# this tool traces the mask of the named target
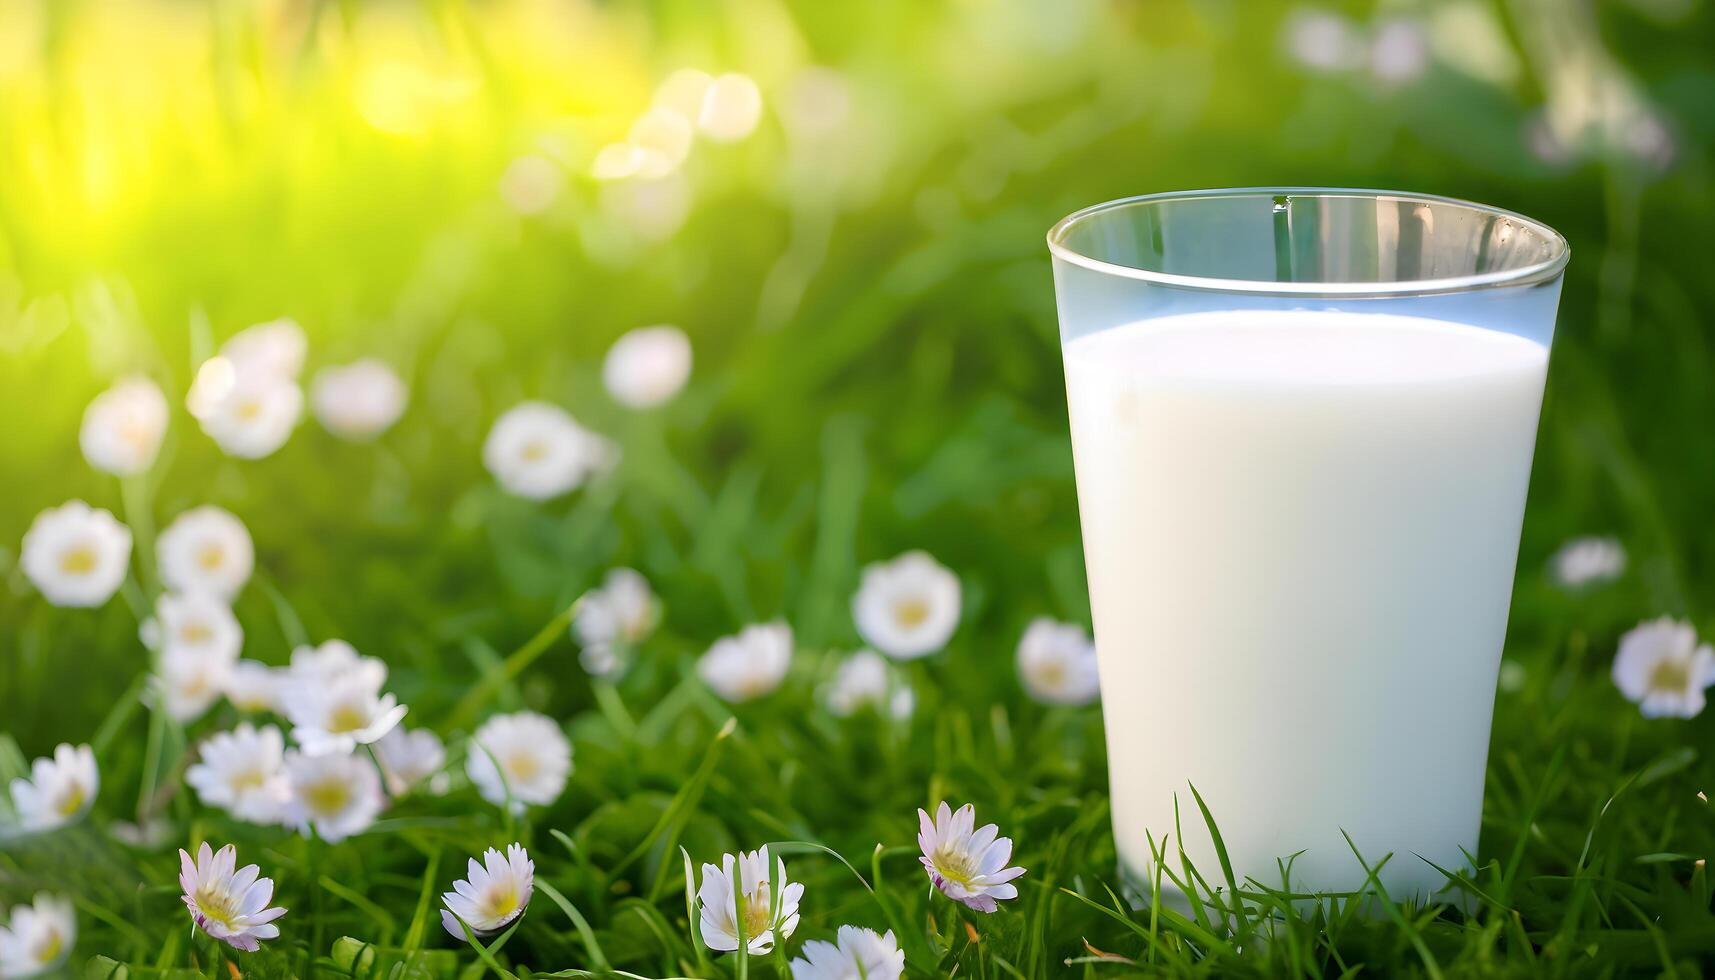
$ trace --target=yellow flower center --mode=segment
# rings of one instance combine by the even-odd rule
[[[930,612],[929,605],[921,599],[913,598],[898,602],[894,608],[895,619],[899,626],[909,629],[919,626],[927,620]]]
[[[755,893],[745,897],[743,910],[745,931],[747,941],[760,936],[770,928],[771,903],[769,886],[765,883],[759,883]]]
[[[62,817],[70,817],[76,814],[82,807],[86,799],[86,794],[83,787],[78,784],[72,784],[60,799],[55,807],[56,812]]]
[[[194,622],[184,626],[180,632],[181,637],[186,644],[199,645],[210,641],[213,637],[213,631],[206,623]]]
[[[488,913],[498,919],[504,919],[518,909],[520,896],[517,889],[511,881],[494,885],[484,898]]]
[[[65,947],[65,937],[59,929],[50,927],[45,935],[33,951],[33,955],[37,963],[44,964],[52,963],[58,959]]]
[[[234,921],[237,917],[236,896],[224,889],[219,889],[207,884],[199,888],[193,897],[202,915],[206,918],[219,923],[229,929],[234,928]]]
[[[1032,669],[1032,674],[1040,687],[1052,690],[1060,687],[1064,684],[1066,677],[1066,669],[1064,664],[1056,661],[1050,661],[1036,664]]]
[[[360,730],[368,724],[368,716],[357,704],[347,703],[338,706],[329,714],[327,731],[333,734],[342,734]]]
[[[537,462],[547,457],[549,453],[548,445],[540,440],[532,440],[524,445],[520,451],[520,457],[527,462]]]
[[[514,784],[533,780],[541,772],[541,766],[537,757],[532,752],[520,750],[512,753],[506,759],[506,767],[508,771],[508,780]]]
[[[1689,671],[1684,663],[1674,658],[1664,658],[1655,665],[1650,675],[1649,686],[1650,690],[1672,693],[1679,693],[1685,690],[1690,681]]]
[[[242,771],[234,775],[230,782],[231,788],[236,791],[241,791],[260,788],[264,785],[265,779],[263,772],[258,769],[251,769]]]
[[[240,403],[237,407],[235,413],[238,418],[243,421],[252,421],[260,417],[263,411],[261,402],[257,400],[247,400]]]
[[[330,779],[304,787],[301,791],[304,801],[312,811],[322,815],[333,815],[342,811],[350,801],[351,795],[346,785],[342,782]]]
[[[85,575],[94,571],[98,564],[98,556],[94,548],[86,544],[80,544],[67,549],[60,555],[60,567],[63,573],[74,575]]]
[[[950,847],[936,849],[932,857],[933,864],[944,879],[968,886],[977,875],[977,867],[974,856],[962,849]]]
[[[224,549],[219,543],[207,543],[197,552],[196,561],[204,570],[215,571],[222,567],[225,561]]]

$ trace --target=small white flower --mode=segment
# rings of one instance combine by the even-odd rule
[[[725,700],[736,703],[748,701],[771,693],[781,684],[790,666],[793,650],[792,630],[784,621],[748,626],[735,635],[718,639],[698,662],[698,675]]]
[[[223,808],[239,819],[256,824],[273,824],[279,821],[290,792],[284,768],[284,739],[278,727],[268,725],[259,729],[242,722],[233,731],[217,733],[203,742],[198,751],[198,762],[186,770],[185,781],[195,789],[203,804]]]
[[[691,373],[692,350],[688,336],[680,328],[669,325],[658,325],[634,329],[621,336],[610,348],[603,363],[603,381],[610,395],[619,403],[633,409],[644,409],[660,405],[671,399],[683,388]]]
[[[504,855],[493,847],[485,851],[481,865],[474,857],[468,861],[466,879],[455,880],[452,892],[443,893],[442,924],[449,933],[461,941],[467,939],[466,924],[476,936],[485,937],[499,932],[523,914],[532,897],[534,864],[521,844],[512,843]]]
[[[892,676],[892,670],[885,659],[872,650],[859,650],[841,663],[827,689],[826,698],[829,709],[835,716],[847,717],[867,708],[880,711],[901,720],[910,716],[915,706],[915,698],[911,688]]]
[[[230,362],[240,375],[294,379],[301,375],[307,351],[307,342],[304,332],[297,322],[290,318],[280,318],[244,329],[227,340],[221,347],[220,355]]]
[[[748,136],[756,127],[761,117],[763,106],[761,94],[756,82],[748,76],[737,73],[728,73],[716,77],[708,84],[695,122],[699,131],[709,139],[719,142],[733,142]]]
[[[80,430],[80,446],[86,459],[95,469],[118,476],[132,475],[146,471],[156,458],[168,424],[168,405],[160,387],[152,380],[143,376],[134,376],[119,381],[94,399],[84,413]]]
[[[226,396],[213,403],[199,419],[202,429],[229,456],[246,459],[261,459],[273,454],[285,444],[301,417],[303,409],[303,392],[295,380],[280,377],[239,375]]]
[[[633,569],[620,567],[609,571],[600,587],[587,591],[578,601],[571,630],[583,649],[580,660],[592,675],[606,677],[616,674],[624,662],[621,653],[638,645],[652,633],[660,617],[660,605],[644,577]]]
[[[72,500],[57,508],[50,508],[39,513],[22,539],[20,565],[28,578],[51,604],[68,607],[91,607],[103,605],[118,589],[126,576],[132,543],[131,532],[106,510],[92,508],[80,500]]]
[[[254,547],[250,534],[241,520],[228,511],[216,506],[202,506],[181,512],[157,539],[157,552],[162,580],[169,589],[180,592],[207,592],[231,602],[249,579],[254,569]]]
[[[385,662],[373,657],[360,656],[353,646],[344,640],[333,639],[316,646],[301,646],[294,649],[286,673],[286,685],[281,694],[283,700],[285,690],[303,686],[325,688],[352,677],[364,686],[379,691],[388,676]]]
[[[560,196],[564,182],[564,175],[559,165],[544,155],[530,152],[513,159],[504,170],[498,182],[498,192],[503,202],[515,213],[526,216],[538,215],[547,211]]]
[[[417,784],[439,773],[445,762],[445,750],[441,738],[430,729],[407,730],[399,726],[374,743],[372,747],[382,768],[388,790],[394,796],[401,796]]]
[[[548,500],[573,490],[610,463],[616,451],[605,439],[580,427],[565,410],[546,402],[528,401],[514,407],[500,417],[489,432],[483,448],[483,462],[504,489],[513,494],[535,500]]]
[[[1551,559],[1552,574],[1557,582],[1564,587],[1571,589],[1612,581],[1623,573],[1627,564],[1627,556],[1624,547],[1617,539],[1606,537],[1584,537],[1567,542]]]
[[[236,660],[201,648],[181,646],[167,646],[160,653],[154,684],[163,706],[171,717],[183,723],[192,721],[204,714],[223,693]]]
[[[1510,694],[1519,692],[1524,686],[1528,678],[1528,672],[1524,665],[1516,660],[1508,659],[1503,659],[1500,664],[1497,676],[1497,687],[1502,692]]]
[[[403,413],[408,397],[407,388],[396,372],[384,362],[376,359],[361,359],[350,364],[323,368],[313,378],[311,390],[311,407],[318,420],[330,433],[348,440],[361,441],[374,439],[393,425]]]
[[[293,724],[292,735],[306,754],[351,753],[358,745],[374,743],[396,727],[407,712],[406,706],[398,704],[394,695],[381,693],[378,685],[369,683],[373,678],[353,671],[342,674],[320,684],[292,683],[282,693],[283,711]]]
[[[1715,682],[1715,650],[1708,644],[1699,644],[1694,627],[1689,623],[1663,617],[1640,624],[1622,636],[1612,671],[1613,680],[1626,697],[1639,705],[1642,714],[1647,718],[1670,716],[1688,718],[1698,715],[1705,706],[1705,689]]]
[[[1284,23],[1283,40],[1288,54],[1301,65],[1315,72],[1339,72],[1357,67],[1365,59],[1365,46],[1356,25],[1342,15],[1318,8],[1298,8],[1291,12]]]
[[[1379,81],[1391,85],[1399,85],[1413,81],[1422,76],[1428,68],[1430,59],[1430,42],[1427,28],[1420,20],[1410,17],[1393,17],[1383,21],[1375,28],[1369,50],[1370,73]]]
[[[638,167],[634,175],[644,179],[656,179],[671,173],[683,163],[689,153],[694,135],[691,123],[683,116],[674,110],[658,106],[645,111],[628,130],[627,143],[639,152]]]
[[[87,745],[74,746],[63,743],[56,747],[51,758],[39,758],[33,761],[29,778],[13,778],[10,787],[13,807],[23,829],[31,831],[52,830],[78,819],[89,810],[98,793],[99,775],[92,749]]]
[[[957,628],[960,616],[961,593],[959,579],[925,552],[912,550],[889,562],[867,565],[852,607],[858,631],[871,646],[897,659],[912,659],[941,651]]]
[[[287,672],[253,660],[239,660],[228,673],[223,692],[230,703],[241,712],[252,713],[276,712],[280,710],[281,695],[287,683]]]
[[[183,848],[179,852],[181,860],[180,882],[183,900],[195,924],[210,936],[242,951],[253,952],[259,949],[260,941],[276,939],[280,933],[274,921],[286,913],[285,907],[268,907],[275,890],[271,879],[259,877],[259,866],[254,864],[236,870],[236,847],[230,843],[214,853],[206,841],[199,846],[195,861]]]
[[[14,906],[0,932],[0,976],[12,980],[21,980],[54,970],[65,962],[75,944],[77,932],[75,911],[71,900],[45,893],[36,894],[32,904]]]
[[[571,745],[557,724],[545,716],[528,711],[492,716],[475,733],[467,753],[466,772],[485,800],[498,806],[510,804],[513,810],[521,812],[526,805],[547,805],[553,803],[563,791],[572,768]]]
[[[721,867],[708,863],[702,865],[702,880],[696,897],[700,908],[700,928],[704,943],[714,951],[736,951],[739,947],[740,901],[747,950],[751,955],[769,954],[777,941],[783,941],[791,935],[799,922],[799,904],[804,885],[788,881],[783,860],[776,858],[771,869],[769,849],[765,846],[758,851],[723,855]]]
[[[142,640],[149,649],[158,651],[177,650],[231,663],[236,663],[243,641],[243,629],[224,601],[208,593],[167,593],[158,596],[155,615],[143,623],[140,632]]]
[[[1020,640],[1017,650],[1017,667],[1024,686],[1031,696],[1042,702],[1074,706],[1089,704],[1099,697],[1099,682],[1096,651],[1088,633],[1079,625],[1059,622],[1046,618],[1037,618],[1030,623]]]
[[[805,942],[802,949],[803,958],[795,958],[790,963],[793,980],[899,980],[904,970],[904,952],[899,948],[892,930],[880,935],[871,929],[848,925],[838,928],[835,943],[813,940]]]
[[[998,828],[994,823],[974,829],[974,806],[966,804],[954,812],[944,800],[939,806],[933,822],[926,811],[918,809],[920,824],[918,841],[922,854],[920,859],[932,883],[948,897],[980,912],[991,913],[997,909],[997,900],[1015,899],[1018,889],[1009,882],[1026,872],[1023,867],[1006,867],[1012,853],[1012,841],[1007,838],[997,838]]]
[[[358,754],[327,753],[311,755],[290,749],[284,759],[290,793],[283,814],[284,822],[297,828],[307,837],[312,830],[324,840],[334,843],[362,832],[372,825],[385,803],[380,774],[370,760]]]

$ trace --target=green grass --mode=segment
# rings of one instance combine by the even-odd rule
[[[1306,76],[1278,55],[1279,19],[1233,3],[1089,4],[1093,28],[1055,45],[1047,16],[961,4],[612,5],[581,26],[459,5],[308,5],[301,21],[226,3],[121,28],[94,5],[48,4],[1,59],[0,200],[0,778],[63,741],[94,743],[104,780],[92,817],[71,830],[0,844],[0,906],[47,888],[76,897],[87,976],[174,977],[220,969],[178,902],[176,846],[230,842],[277,880],[283,938],[235,961],[246,976],[477,977],[484,975],[776,976],[801,945],[850,922],[895,930],[913,976],[1703,976],[1715,967],[1715,917],[1704,859],[1714,851],[1715,718],[1645,721],[1607,679],[1618,635],[1642,619],[1672,613],[1715,635],[1715,494],[1711,148],[1710,10],[1668,24],[1624,7],[1563,27],[1609,46],[1674,125],[1676,164],[1661,173],[1609,155],[1551,167],[1525,152],[1524,125],[1548,95],[1544,15],[1517,3],[1499,11],[1522,73],[1498,86],[1439,67],[1405,87]],[[1149,189],[1269,183],[1404,187],[1490,201],[1553,223],[1574,245],[1529,500],[1507,651],[1525,683],[1497,696],[1480,845],[1442,905],[1308,899],[1180,860],[1174,839],[1155,840],[1164,888],[1196,878],[1221,888],[1225,902],[1134,910],[1117,895],[1099,709],[1045,708],[1024,696],[1013,673],[1013,644],[1034,615],[1088,621],[1044,230],[1076,206]],[[230,820],[181,787],[188,746],[236,720],[224,705],[185,731],[138,703],[146,655],[124,597],[92,612],[49,607],[15,568],[16,545],[36,512],[75,496],[111,509],[140,533],[201,502],[233,509],[256,537],[259,572],[237,601],[247,656],[280,664],[297,642],[341,637],[387,662],[410,723],[440,731],[461,774],[465,737],[488,713],[528,706],[564,721],[577,767],[562,798],[513,821],[467,788],[401,801],[369,832],[335,847]],[[238,327],[285,313],[306,324],[313,367],[372,353],[396,364],[413,387],[411,409],[377,446],[349,446],[307,422],[280,453],[258,463],[225,459],[178,408],[157,467],[126,487],[87,468],[75,443],[79,413],[115,373],[145,370],[177,398],[200,359]],[[800,61],[838,66],[852,85],[854,116],[818,156],[787,140],[774,114],[748,142],[693,151],[689,221],[665,243],[634,241],[601,208],[602,189],[575,175],[550,216],[522,220],[500,207],[493,186],[508,160],[548,139],[575,157],[620,134],[656,79],[685,62],[753,71],[775,99]],[[828,716],[815,689],[857,640],[848,608],[863,563],[925,548],[962,576],[966,608],[950,648],[909,668],[919,705],[910,722]],[[709,955],[689,921],[683,867],[770,842],[806,888],[798,933],[770,958]],[[480,466],[479,442],[496,415],[525,396],[554,400],[625,449],[611,477],[544,506],[504,496]],[[969,801],[1017,843],[1020,897],[989,917],[933,894],[916,859],[916,807]],[[665,622],[618,685],[591,684],[562,625],[571,602],[616,563],[640,568],[665,600]],[[416,137],[379,134],[352,110],[355,66],[383,47],[480,79],[480,94]],[[517,929],[477,950],[444,934],[436,908],[467,857],[515,839],[536,858],[539,892]],[[601,392],[600,354],[626,328],[679,322],[697,348],[691,387],[660,413],[624,413]],[[702,686],[691,665],[714,638],[776,615],[792,622],[800,649],[779,693],[732,710]],[[1614,532],[1633,558],[1620,582],[1577,595],[1552,586],[1543,563],[1563,539]],[[160,847],[121,844],[112,826],[141,818],[165,822]],[[1181,815],[1193,834],[1227,819],[1186,794]],[[50,98],[46,79],[105,78],[100,91]],[[153,570],[142,553],[125,595],[145,609]],[[195,99],[162,87],[188,71]]]

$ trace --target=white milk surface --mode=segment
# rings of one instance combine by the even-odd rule
[[[1487,745],[1547,356],[1544,346],[1516,336],[1447,322],[1398,316],[1300,311],[1234,311],[1149,319],[1073,340],[1064,349],[1077,479],[1108,739],[1114,829],[1124,870],[1140,882],[1151,876],[1145,830],[1168,843],[1169,867],[1179,874],[1173,812],[1177,793],[1185,851],[1212,886],[1221,869],[1188,785],[1202,793],[1219,826],[1237,876],[1281,886],[1276,860],[1296,853],[1292,885],[1301,890],[1353,891],[1366,877],[1340,832],[1346,830],[1371,865],[1392,852],[1381,877],[1395,899],[1434,891],[1445,880],[1416,855],[1456,870],[1476,851]]]

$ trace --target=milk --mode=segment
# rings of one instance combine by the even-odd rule
[[[1075,462],[1109,749],[1113,823],[1123,870],[1140,883],[1152,876],[1145,830],[1168,843],[1169,867],[1178,874],[1180,845],[1212,886],[1220,882],[1220,865],[1188,786],[1195,784],[1220,827],[1235,873],[1279,888],[1278,859],[1294,855],[1292,885],[1305,891],[1358,890],[1366,877],[1341,833],[1344,828],[1370,865],[1393,853],[1380,877],[1394,898],[1423,897],[1445,882],[1421,857],[1455,870],[1476,850],[1491,712],[1547,359],[1543,345],[1510,334],[1413,317],[1303,311],[1194,313],[1142,321],[1071,340],[1064,348]],[[1175,796],[1185,838],[1175,833]]]

